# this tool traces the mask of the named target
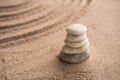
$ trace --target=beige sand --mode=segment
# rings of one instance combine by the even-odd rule
[[[5,8],[12,7],[19,6],[27,2],[29,0],[1,0],[0,3],[0,8]]]
[[[120,1],[118,0],[62,0],[36,0],[40,2],[36,7],[35,4],[39,2],[33,2],[34,0],[30,0],[32,1],[27,3],[22,7],[18,7],[4,8],[0,8],[0,45],[0,80],[119,80],[120,78],[120,36]],[[92,53],[90,58],[84,62],[79,64],[68,64],[63,62],[59,60],[59,55],[63,45],[64,45],[64,41],[66,34],[65,28],[69,25],[73,23],[80,23],[86,25],[88,29],[87,33],[89,38],[91,51]],[[5,17],[4,13],[7,15]]]

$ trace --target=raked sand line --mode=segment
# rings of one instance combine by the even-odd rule
[[[2,28],[7,26],[13,26],[13,25],[16,25],[16,26],[20,24],[25,23],[29,21],[35,20],[34,19],[39,18],[39,15],[41,15],[41,13],[38,13],[31,16],[25,17],[25,18],[21,18],[17,20],[13,20],[12,21],[10,20],[10,21],[4,21],[4,22],[0,22],[0,28],[2,27]],[[51,10],[51,8],[48,9],[49,9],[42,12],[49,12]],[[56,10],[54,8],[52,10]],[[50,6],[49,6],[50,7]]]
[[[17,28],[16,30],[15,28],[16,31],[18,28],[18,30],[20,30],[20,29],[22,26],[24,30],[24,27],[26,27],[30,28],[31,25],[31,27],[33,26],[37,27],[36,26],[41,24],[45,22],[49,22],[48,21],[57,17],[60,17],[63,15],[65,14],[63,13],[69,13],[71,11],[67,12],[67,9],[61,11],[60,9],[53,12],[52,10],[52,14],[50,11],[50,14],[46,13],[48,15],[43,15],[45,14],[41,15],[42,13],[42,11],[40,15],[39,15],[39,12],[37,18],[39,19],[35,19],[34,21],[34,19],[31,21],[24,23],[23,23],[20,25],[9,26],[3,27],[0,28],[2,30],[0,32],[2,36],[2,31],[4,35],[5,33],[7,28],[8,29],[9,29],[9,30],[6,31],[9,31],[10,31],[10,29],[11,29],[16,27]],[[64,7],[66,7],[65,5]],[[40,18],[38,17],[40,16]],[[56,17],[54,17],[55,15]],[[71,6],[72,6],[72,5],[71,4]],[[70,14],[68,14],[68,15],[69,15]],[[34,18],[34,17],[33,16],[33,18]],[[23,31],[21,31],[21,32],[22,32]]]
[[[8,29],[14,27],[18,27],[16,26],[23,25],[29,23],[31,24],[31,22],[34,22],[39,19],[45,16],[42,15],[46,15],[47,16],[52,10],[49,9],[49,10],[41,12],[41,14],[39,13],[34,14],[36,15],[32,15],[28,17],[20,18],[20,19],[7,22],[1,22],[2,24],[0,26],[0,30],[3,30]],[[4,24],[3,25],[3,23],[4,23]],[[6,23],[6,24],[5,25],[5,23]]]
[[[60,14],[59,14],[60,12],[58,12],[55,14],[53,12],[52,17],[50,17],[48,16],[48,19],[45,20],[48,20],[48,21],[45,21],[45,22],[49,22],[49,23],[45,23],[45,24],[43,24],[44,26],[45,24],[49,24],[50,22],[49,22],[49,19],[50,19],[50,21],[53,21],[54,22],[54,21],[57,20],[57,16],[59,19],[58,20],[62,19],[60,17],[62,17],[62,15],[64,15],[63,13],[61,16],[59,16]],[[33,32],[36,26],[38,26],[38,28],[35,29],[38,30],[39,28],[43,28],[39,26],[42,26],[42,23],[44,23],[43,20],[42,23],[41,22],[39,22],[41,25],[38,24],[37,25],[32,25],[32,26],[35,26],[34,28],[33,27],[31,27],[31,30],[33,30]],[[4,39],[6,35],[6,38],[9,37],[8,35],[10,35],[11,33],[8,33],[8,35],[7,34],[3,36]],[[22,31],[20,30],[20,32],[22,34],[21,32],[23,32],[24,33],[25,31],[30,32],[29,30],[24,29],[24,31]],[[11,36],[17,35],[18,32],[18,30],[17,33],[13,32],[14,35],[11,35]],[[48,15],[45,15],[43,18]],[[2,38],[2,35],[1,35],[1,38]],[[55,18],[53,17],[56,16]],[[30,27],[28,29],[30,29]],[[54,20],[54,19],[56,19]],[[77,0],[76,0],[77,1]],[[61,11],[61,10],[60,11]],[[65,10],[66,11],[66,10]],[[57,15],[56,14],[57,14]],[[53,19],[52,18],[53,18]],[[42,20],[42,19],[41,20]],[[51,20],[52,19],[52,20]],[[33,22],[33,21],[32,22]],[[36,21],[35,21],[36,22]],[[28,23],[29,24],[29,23]],[[10,27],[10,26],[9,27]],[[5,28],[5,27],[4,27]],[[1,29],[2,30],[2,29]],[[32,31],[31,31],[32,32]]]
[[[0,12],[3,13],[1,12],[6,12],[13,11],[18,9],[22,9],[24,7],[29,6],[27,5],[31,4],[31,2],[28,2],[24,3],[20,5],[13,7],[6,7],[0,8]]]
[[[7,21],[5,22],[9,21],[21,18],[24,17],[22,18],[30,16],[46,8],[48,8],[44,5],[40,5],[38,6],[24,12],[12,15],[2,16],[1,15],[0,21],[2,22],[4,22]]]
[[[0,19],[0,21],[6,22],[11,21],[13,20],[22,18],[27,17],[32,15],[33,17],[33,13],[35,16],[36,13],[40,13],[41,12],[38,12],[42,10],[47,11],[45,10],[51,8],[49,6],[51,5],[48,5],[40,3],[39,5],[27,11],[20,13],[19,13],[12,15],[2,16]],[[57,3],[57,6],[58,8],[62,6],[63,4],[63,2],[64,1],[60,0],[59,3],[58,5]],[[62,1],[62,3],[60,2],[61,1]],[[68,0],[66,0],[66,1],[67,1]],[[35,5],[36,5],[36,4],[35,3]]]
[[[39,8],[42,8],[42,6],[46,6],[46,8],[50,8],[48,7],[51,6],[49,2],[49,4],[46,4],[42,2],[38,2],[38,0],[34,0],[36,1],[32,1],[28,3],[30,4],[26,7],[20,8],[16,8],[16,10],[13,10],[13,13],[11,10],[6,12],[1,12],[0,10],[1,14],[0,12],[2,18],[7,19],[11,18],[12,19],[14,18],[12,17],[19,18],[20,16],[25,17],[22,15],[26,14],[29,14],[35,12],[36,11],[37,13],[37,9],[39,12]],[[56,7],[60,6],[62,4],[64,4],[59,1],[59,4],[58,3]],[[18,13],[17,9],[18,10],[22,11]],[[64,2],[62,0],[60,1]],[[25,4],[24,6],[26,6]],[[32,6],[31,7],[31,5],[32,5]],[[2,15],[2,13],[3,13],[3,14]],[[9,14],[10,13],[12,14]],[[2,22],[2,19],[1,20]]]
[[[5,8],[16,7],[21,5],[31,0],[16,0],[18,1],[14,0],[0,0],[0,8]]]
[[[0,28],[1,31],[0,32],[3,32],[3,30],[5,30],[5,29],[10,29],[15,27],[17,27],[22,25],[24,25],[28,23],[30,24],[34,22],[37,22],[37,20],[40,20],[35,18],[39,18],[40,15],[40,19],[43,19],[41,14],[43,14],[41,13],[41,14],[38,13],[38,15],[37,16],[36,15],[34,16],[34,15],[31,16],[32,18],[25,17],[26,19],[23,18],[21,20],[23,20],[23,19],[26,20],[26,22],[24,21],[24,23],[20,22],[20,21],[18,21],[18,24],[16,23],[16,24],[12,23],[13,25],[11,25],[10,24],[8,25],[8,24],[4,26],[2,26]],[[62,14],[64,14],[62,9],[62,12],[61,11],[60,9],[59,12],[55,13],[55,10],[54,13],[51,14],[51,15],[48,15],[48,16],[46,15],[45,16],[47,16],[48,18],[51,18],[51,17],[48,17],[52,15],[52,16],[56,16],[56,14],[62,13]],[[67,12],[67,9],[64,10],[64,11],[66,11],[65,13],[69,13],[69,12]],[[14,20],[12,22],[14,22]],[[49,20],[49,19],[46,19]],[[27,21],[29,21],[27,22]],[[76,0],[77,1],[77,0]],[[72,6],[72,5],[71,6]],[[75,6],[74,6],[75,7]],[[71,7],[70,8],[71,8]],[[44,12],[44,11],[43,11]],[[47,14],[47,13],[46,13]],[[19,19],[18,19],[19,20]],[[20,22],[20,23],[19,23]]]
[[[31,31],[26,33],[14,36],[0,40],[0,43],[3,44],[3,43],[9,45],[5,42],[12,42],[10,41],[16,42],[14,41],[19,41],[19,39],[23,39],[28,37],[33,36],[36,34],[39,34],[43,32],[53,28],[54,27],[59,25],[63,23],[64,23],[64,25],[66,20],[70,18],[69,16],[71,15],[68,15],[68,17],[69,18],[63,17],[63,19],[61,18],[57,19],[59,20],[57,21],[56,22],[52,24],[37,30],[37,27],[36,30]],[[5,45],[1,45],[1,49],[3,46]],[[77,10],[80,12],[78,8]],[[70,12],[70,13],[74,14],[71,12]],[[79,16],[78,13],[77,16]],[[60,19],[62,19],[62,23],[61,20]],[[69,9],[69,11],[70,11],[70,10]],[[54,21],[53,20],[53,22],[54,22]],[[47,24],[47,23],[46,22],[46,24]],[[65,21],[64,21],[64,20],[65,20]]]
[[[17,14],[23,13],[28,11],[40,5],[41,4],[37,2],[39,1],[37,0],[29,2],[28,2],[20,6],[11,8],[10,9],[8,8],[4,9],[0,9],[0,17],[13,16]],[[32,5],[32,6],[31,7],[31,5]]]
[[[71,23],[75,22],[76,20],[79,20],[75,18],[80,18],[81,16],[78,17],[78,16],[75,17],[74,15],[74,18],[70,20],[69,20],[69,17],[66,17],[66,22],[65,23],[60,23],[59,24],[58,23],[56,25],[55,24],[50,26],[45,27],[37,31],[32,32],[31,34],[26,34],[26,36],[24,35],[24,37],[19,37],[19,36],[16,38],[7,39],[5,41],[9,41],[7,43],[4,43],[0,45],[0,48],[8,48],[9,47],[15,46],[26,42],[32,41],[32,40],[37,39],[41,36],[49,35],[49,33],[52,33],[53,31],[57,31],[59,29],[62,28],[62,27],[70,25]],[[57,27],[57,29],[50,29],[50,28],[52,28],[52,27]],[[46,31],[46,32],[43,32],[43,31]],[[48,27],[50,27],[49,29]],[[48,30],[47,32],[46,30]],[[58,25],[60,25],[58,26]],[[51,30],[49,31],[49,30]],[[82,14],[83,15],[83,14]],[[34,35],[33,34],[34,34]],[[22,36],[22,35],[21,35]]]
[[[33,19],[31,19],[31,21],[25,22],[21,24],[17,24],[16,26],[15,24],[13,26],[2,26],[0,28],[1,31],[0,32],[2,32],[5,33],[5,31],[6,29],[11,29],[16,27],[16,28],[19,28],[21,26],[21,27],[30,27],[30,26],[36,26],[36,25],[40,24],[46,21],[48,21],[50,19],[50,20],[56,18],[56,17],[60,17],[65,14],[64,13],[70,13],[66,11],[69,9],[67,6],[63,6],[68,8],[63,10],[62,9],[56,10],[55,9],[48,9],[43,11],[36,14],[36,15],[34,16],[34,15],[31,16]],[[24,17],[29,20],[28,17]],[[35,24],[35,25],[32,25],[32,24]],[[35,18],[35,16],[37,17]],[[36,18],[38,18],[37,20]],[[53,17],[56,16],[56,17]],[[48,11],[46,12],[46,11]],[[44,13],[46,13],[44,14]],[[37,15],[37,14],[39,14]],[[76,0],[77,1],[77,0]],[[69,5],[68,6],[69,6]],[[72,5],[71,5],[72,6]],[[48,12],[48,13],[47,13]],[[40,14],[39,13],[40,13]],[[23,18],[24,19],[24,18]],[[21,19],[22,20],[22,19]],[[14,22],[14,21],[13,21]],[[30,26],[29,25],[30,25]]]
[[[50,31],[45,33],[45,32],[40,34],[40,31],[39,34],[31,36],[32,37],[28,37],[14,41],[9,42],[1,45],[0,48],[7,48],[13,46],[14,46],[25,43],[26,42],[28,42],[38,38],[41,36],[49,35],[49,33],[51,33],[56,30],[56,31],[61,28],[65,26],[67,26],[73,22],[77,20],[76,19],[75,17],[71,20],[66,20],[66,23],[58,24],[57,23],[56,28],[59,24],[59,27],[57,29],[53,30],[53,29]],[[82,17],[81,16],[77,17],[79,16],[75,16],[78,18]],[[44,29],[46,29],[45,27]],[[43,30],[42,28],[41,30]],[[37,33],[36,31],[35,33]]]
[[[61,23],[60,22],[56,24],[50,25],[43,28],[37,31],[32,32],[31,34],[29,33],[29,34],[26,34],[26,36],[24,35],[24,37],[20,39],[16,39],[16,38],[11,38],[11,41],[1,45],[1,47],[7,48],[6,47],[14,46],[14,45],[17,45],[23,43],[23,42],[27,42],[33,40],[39,37],[38,36],[42,36],[42,35],[44,36],[44,35],[46,35],[47,33],[51,33],[53,30],[51,32],[50,31],[46,33],[44,32],[43,34],[42,31],[46,31],[46,29],[49,30],[50,28],[52,28],[52,27],[58,27],[60,29],[60,27],[64,27],[66,25],[66,26],[73,22],[76,21],[77,18],[80,18],[81,16],[78,17],[78,15],[75,17],[75,16],[74,17],[72,15],[71,20],[69,20],[69,16],[63,18],[65,18],[64,21],[61,22]],[[6,41],[9,41],[9,39],[6,39]],[[20,36],[17,37],[20,38]],[[35,34],[37,34],[36,36]],[[12,41],[12,39],[14,40]],[[55,31],[56,29],[54,30]],[[73,18],[72,18],[73,17]],[[58,30],[58,29],[57,29]],[[40,33],[41,33],[41,34]],[[22,36],[21,36],[22,37]],[[27,36],[27,37],[26,37]],[[25,38],[26,37],[26,38]],[[16,40],[15,39],[16,39]]]
[[[20,24],[20,23],[26,22],[26,20],[28,21],[29,20],[30,21],[30,19],[29,18],[33,19],[31,17],[35,17],[36,16],[36,14],[31,16],[28,16],[27,19],[24,19],[24,21],[23,21],[23,18],[14,21],[14,20],[11,21],[11,20],[9,21],[0,22],[1,25],[0,25],[0,27],[3,27],[8,25],[8,26],[15,25],[15,24]],[[47,6],[48,7],[48,10],[45,10],[45,11],[49,11],[49,9],[53,8],[54,11],[56,8],[54,9],[55,6],[49,5],[49,6]],[[37,14],[41,14],[41,13],[37,13]],[[59,6],[56,6],[57,7],[59,8]],[[28,20],[27,20],[28,19]],[[21,21],[20,21],[21,20]]]
[[[7,25],[3,26],[0,27],[0,30],[10,29],[10,28],[18,27],[22,25],[24,25],[28,23],[31,24],[34,22],[36,23],[39,20],[39,18],[43,20],[43,16],[49,17],[49,16],[56,14],[56,10],[55,9],[51,9],[51,8],[50,9],[47,9],[47,10],[45,9],[45,10],[43,10],[43,12],[36,13],[35,15],[31,15],[31,16],[29,16],[29,17],[32,17],[31,20],[28,18],[28,16],[25,17],[23,16],[24,18],[21,19],[20,20],[23,20],[25,18],[25,20],[23,21],[24,23],[21,22],[20,21],[17,21],[18,23],[14,22],[14,20],[12,21],[13,23],[12,23],[13,25],[9,25],[8,27]],[[53,13],[51,14],[52,15],[48,14],[50,12],[52,11]],[[43,13],[48,12],[48,13],[46,13],[47,15],[43,15]],[[67,6],[64,6],[64,7],[67,7]],[[59,12],[60,12],[60,9],[59,9]],[[53,10],[55,11],[53,12]],[[59,13],[57,13],[58,15]],[[35,19],[38,18],[38,19]],[[35,16],[37,16],[35,17]],[[26,22],[25,21],[26,20]],[[29,21],[27,22],[27,21]],[[62,12],[61,12],[62,13]],[[19,19],[18,19],[19,20]],[[19,22],[20,22],[20,23]],[[15,24],[16,23],[16,24]],[[20,24],[21,23],[21,24]]]

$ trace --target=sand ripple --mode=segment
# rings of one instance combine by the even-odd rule
[[[91,0],[45,0],[39,1],[41,0],[34,0],[32,1],[28,0],[30,1],[25,1],[25,2],[19,5],[12,6],[6,7],[2,7],[0,6],[0,43],[0,48],[6,48],[18,45],[19,44],[26,42],[31,41],[40,37],[41,36],[48,34],[59,29],[77,21],[78,19],[86,14],[87,10],[86,10],[91,2]]]

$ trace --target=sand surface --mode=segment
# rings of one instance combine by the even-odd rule
[[[27,2],[19,6],[19,4],[24,3],[24,0],[19,0],[16,4],[12,3],[10,4],[16,6],[11,6],[3,8],[0,5],[0,80],[120,80],[120,23],[120,0],[30,0],[25,0]],[[59,60],[59,55],[62,48],[64,44],[64,40],[66,35],[66,30],[65,32],[66,27],[74,23],[80,23],[87,26],[88,30],[87,34],[90,42],[91,55],[89,59],[79,64],[71,64],[65,63]],[[3,6],[7,6],[6,5],[5,1]],[[10,1],[12,0],[7,0]]]

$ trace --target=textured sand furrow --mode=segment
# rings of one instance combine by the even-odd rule
[[[1,0],[0,3],[0,9],[2,9],[14,7],[20,6],[25,3],[29,1],[30,0],[16,0],[18,1],[14,0]],[[14,2],[14,3],[13,4],[13,2]]]
[[[40,31],[43,31],[47,29],[47,27],[44,28],[40,30],[36,31],[35,31],[31,34],[33,35],[34,34],[38,34],[42,32]],[[50,28],[54,27],[54,26],[53,24]],[[83,15],[83,14],[82,13],[82,15]],[[78,19],[78,16],[77,17]],[[49,28],[48,27],[48,29],[49,29]],[[27,36],[28,36],[28,35],[27,34]],[[29,36],[30,36],[30,35],[29,34]],[[9,40],[8,39],[8,41],[9,41]],[[7,45],[8,47],[8,44]],[[10,46],[10,45],[9,44],[9,46]]]
[[[45,33],[42,33],[43,31],[50,30],[50,28],[55,27],[56,26],[57,27],[58,26],[58,28],[57,29],[59,29],[61,27],[62,28],[62,26],[65,26],[65,25],[68,26],[70,24],[70,22],[72,23],[77,20],[76,19],[71,19],[72,21],[69,21],[69,16],[68,19],[66,18],[66,23],[63,24],[59,24],[58,23],[56,25],[51,25],[51,27],[50,26],[45,27],[37,31],[35,31],[30,34],[29,34],[28,35],[26,34],[24,35],[24,38],[22,37],[22,35],[19,36],[17,36],[17,38],[10,38],[10,40],[8,39],[5,40],[5,42],[7,42],[7,43],[3,43],[1,44],[0,48],[6,48],[24,43],[24,42],[32,41],[32,40],[37,39],[40,36],[48,34],[47,35],[52,32],[53,30],[50,32],[49,31]],[[75,17],[78,18],[78,16]],[[47,27],[50,27],[50,28],[47,28]],[[69,21],[68,23],[67,21]],[[35,34],[37,34],[36,36]],[[2,40],[4,42],[4,40]],[[56,30],[56,29],[54,31]],[[40,34],[38,35],[38,34]],[[30,36],[28,37],[28,36]],[[25,37],[27,37],[25,38]],[[80,17],[81,17],[81,16]],[[25,36],[26,35],[26,36]],[[21,36],[21,37],[20,36]]]
[[[40,11],[42,10],[40,9],[45,10],[47,9],[45,8],[49,8],[50,5],[46,4],[48,5],[44,4],[39,4],[39,5],[29,10],[24,12],[11,15],[9,15],[1,16],[0,21],[8,21],[21,18],[27,17],[37,13]],[[61,3],[60,0],[58,5],[57,3],[57,7],[61,6],[62,5],[64,4],[62,2],[64,1],[61,0]],[[55,0],[57,1],[59,0]]]
[[[9,30],[6,31],[10,31],[10,29],[14,28],[15,26],[17,28],[20,30],[19,26],[23,27],[25,26],[27,27],[30,28],[30,26],[32,27],[32,26],[37,26],[37,25],[40,25],[41,23],[43,23],[47,21],[50,19],[50,20],[56,18],[56,17],[60,17],[61,16],[64,15],[64,10],[66,14],[69,12],[67,12],[67,9],[70,9],[65,5],[67,8],[63,10],[60,9],[60,10],[54,11],[54,14],[52,10],[52,13],[46,15],[41,15],[40,19],[38,19],[34,21],[31,21],[31,22],[27,22],[28,23],[22,24],[22,25],[18,25],[17,27],[15,24],[14,26],[1,27],[1,31],[0,32],[1,32],[1,36],[3,31],[3,34],[5,34],[5,31],[6,29],[9,29]],[[27,26],[26,24],[28,24]],[[56,17],[53,16],[56,16]],[[32,24],[34,24],[32,25]],[[29,26],[29,25],[31,25]],[[72,5],[71,5],[72,6]],[[42,14],[42,13],[41,13]],[[47,16],[48,15],[48,16]],[[22,26],[23,25],[23,26]],[[5,30],[4,30],[5,29]],[[13,31],[13,30],[12,30]],[[14,32],[13,33],[14,33]],[[2,37],[2,36],[1,37]]]
[[[4,22],[0,22],[1,25],[0,25],[0,27],[12,26],[13,25],[21,24],[27,22],[28,21],[34,20],[35,18],[38,18],[40,14],[41,15],[41,13],[37,13],[37,14],[30,16],[24,19],[24,22],[23,19],[13,20],[12,21],[4,21]],[[54,9],[56,7],[50,6],[48,7],[48,10],[45,10],[47,12],[50,11],[51,8],[53,8]],[[57,6],[56,6],[57,7]]]
[[[31,30],[33,30],[34,31],[34,28],[32,27]],[[47,21],[48,23],[46,23],[47,24],[50,23],[49,21]],[[10,35],[10,33],[8,35],[5,36],[8,37],[8,35]],[[13,35],[18,35],[15,33]],[[25,32],[26,30],[21,32]],[[26,31],[31,32],[29,30]],[[51,16],[50,19],[52,19]],[[53,18],[53,21],[54,21],[54,18]],[[39,29],[39,27],[36,30]],[[57,17],[57,15],[56,16],[55,18]],[[59,15],[58,16],[60,18]],[[56,21],[57,19],[55,19]],[[50,20],[51,22],[52,20]],[[4,35],[3,37],[5,37]],[[20,33],[23,34],[20,32]],[[1,37],[2,38],[2,36]],[[65,10],[66,11],[66,10]],[[58,13],[57,14],[58,14]],[[55,15],[55,14],[54,14]],[[60,19],[59,19],[60,20]],[[44,24],[43,24],[44,25]],[[29,28],[30,29],[30,28]]]
[[[5,32],[3,31],[2,30],[6,29],[10,29],[15,27],[19,27],[21,25],[15,25],[15,24],[12,26],[1,26],[0,28],[1,32]],[[44,12],[49,11],[50,11],[49,7],[48,9],[46,9],[41,13],[40,11],[37,16],[38,16],[42,17]],[[28,22],[29,25],[30,25],[34,22],[37,22],[38,19],[35,21]],[[50,10],[55,10],[53,9],[52,9]],[[60,8],[59,12],[61,10]],[[54,15],[53,12],[52,15]],[[25,17],[28,18],[28,17],[29,16]],[[65,7],[67,7],[66,5]],[[48,14],[47,16],[49,16]],[[26,23],[24,23],[26,24],[28,23]],[[67,1],[68,0],[66,0],[66,1]],[[70,1],[71,0],[69,0],[69,1]],[[35,15],[36,17],[36,14]],[[31,14],[31,16],[32,16],[32,15]],[[42,20],[43,20],[43,19],[42,18]],[[24,24],[23,23],[23,25],[24,25]],[[28,25],[27,25],[27,26],[28,26]]]
[[[31,4],[31,2],[27,2],[25,3],[15,7],[10,7],[4,8],[0,8],[0,12],[2,13],[2,12],[6,13],[5,12],[13,11],[18,9],[22,9],[23,7],[27,8],[25,7]]]
[[[46,7],[45,5],[40,5],[36,7],[28,11],[27,11],[13,15],[9,16],[1,16],[0,20],[1,22],[13,20],[22,18],[30,16],[39,12],[47,8]]]
[[[42,14],[37,13],[37,14],[29,17],[25,17],[23,22],[23,19],[20,19],[16,21],[16,20],[8,22],[4,22],[6,23],[2,22],[0,23],[2,23],[0,27],[0,31],[1,30],[9,28],[16,26],[22,25],[33,22],[43,17],[42,16],[42,15],[46,15],[51,12],[53,11],[49,9],[50,10],[46,10],[41,13]]]
[[[16,7],[12,9],[2,9],[4,10],[0,9],[0,16],[2,17],[6,16],[10,16],[18,14],[29,11],[34,8],[40,5],[42,2],[40,3],[38,3],[38,0],[33,1],[35,2],[28,2],[22,6],[21,6],[17,8]],[[32,6],[31,7],[31,5],[32,5]]]

